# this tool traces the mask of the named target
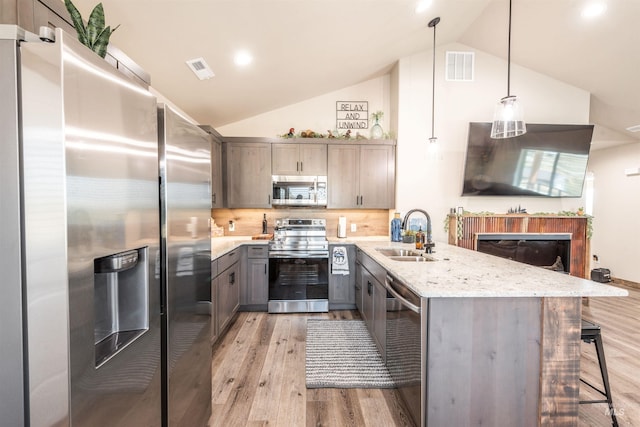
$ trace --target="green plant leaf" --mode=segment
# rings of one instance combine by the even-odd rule
[[[92,45],[92,50],[101,57],[103,58],[106,56],[108,44],[109,44],[109,39],[112,32],[108,25],[98,36],[93,46]]]
[[[70,15],[72,20],[78,36],[78,40],[83,44],[88,46],[87,33],[86,29],[83,22],[82,17],[80,13],[70,0],[65,0],[65,5]]]
[[[88,21],[87,28],[87,38],[91,47],[95,44],[105,28],[105,23],[104,12],[102,3],[98,3],[92,11]]]

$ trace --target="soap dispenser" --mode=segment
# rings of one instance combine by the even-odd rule
[[[394,242],[400,242],[402,241],[401,230],[401,225],[400,212],[395,212],[394,217],[391,222],[391,241]]]
[[[418,250],[422,250],[424,247],[425,239],[425,235],[420,225],[419,231],[416,233],[415,240],[415,248]]]

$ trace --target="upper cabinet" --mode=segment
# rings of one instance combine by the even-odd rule
[[[323,175],[327,175],[327,144],[311,144],[303,143],[299,144],[293,143],[274,143],[272,146],[272,175],[302,175],[306,176]]]
[[[328,146],[328,184],[327,188],[328,202],[327,208],[348,209],[360,208],[371,209],[390,209],[395,207],[395,145],[374,144],[370,145],[341,144]]]
[[[208,125],[200,125],[201,128],[211,135],[211,205],[212,209],[224,207],[223,187],[224,189],[223,180],[222,140],[219,133],[215,129]]]
[[[224,175],[226,179],[225,192],[226,208],[270,208],[272,187],[271,180],[271,144],[267,143],[223,143]]]

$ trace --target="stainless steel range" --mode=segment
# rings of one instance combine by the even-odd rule
[[[328,242],[326,236],[326,219],[296,219],[284,218],[276,221],[273,238],[269,243],[269,293],[268,312],[273,313],[314,312],[328,312],[328,283],[329,257]]]

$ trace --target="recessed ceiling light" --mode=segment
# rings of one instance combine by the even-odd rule
[[[415,10],[416,13],[421,13],[426,11],[431,6],[432,2],[432,0],[419,0],[416,5]]]
[[[234,63],[238,66],[246,66],[250,64],[253,60],[252,56],[249,52],[245,51],[240,51],[238,52],[237,52],[234,58]]]
[[[582,16],[585,18],[593,18],[601,15],[607,10],[607,6],[605,2],[600,1],[598,2],[593,2],[584,7],[582,11]]]

